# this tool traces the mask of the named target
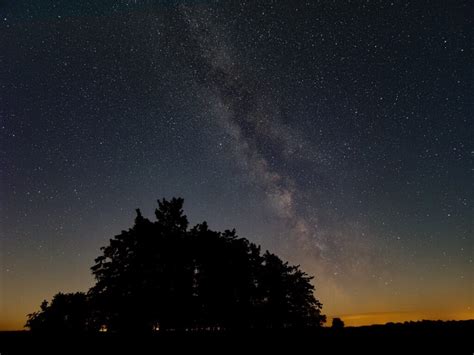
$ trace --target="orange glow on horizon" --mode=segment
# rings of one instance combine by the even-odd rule
[[[342,319],[346,326],[362,326],[380,324],[385,324],[390,322],[397,323],[402,323],[406,321],[437,320],[447,321],[452,320],[467,320],[474,319],[474,312],[471,310],[464,311],[442,312],[425,312],[417,311],[395,312],[377,312],[357,314],[337,315],[329,317],[326,326],[331,326],[332,317],[338,317]]]
[[[380,324],[385,324],[390,322],[397,323],[401,323],[407,321],[436,320],[448,321],[451,320],[467,320],[474,319],[474,311],[470,310],[458,311],[438,313],[432,312],[409,311],[405,312],[377,312],[356,314],[336,315],[328,316],[325,326],[330,327],[333,317],[338,317],[342,319],[346,326],[362,326]],[[0,321],[0,331],[11,331],[26,330],[23,327],[27,319],[4,319]]]

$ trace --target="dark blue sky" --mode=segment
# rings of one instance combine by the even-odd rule
[[[214,229],[236,228],[238,232],[314,274],[317,292],[328,315],[379,313],[424,312],[424,317],[451,318],[472,316],[473,131],[472,126],[472,8],[467,1],[267,2],[221,3],[217,1],[136,1],[71,2],[60,1],[8,2],[0,3],[1,237],[1,329],[21,328],[25,315],[59,290],[86,290],[92,282],[89,267],[109,238],[131,225],[136,206],[151,217],[158,197],[184,196],[185,209],[192,223],[207,220]]]

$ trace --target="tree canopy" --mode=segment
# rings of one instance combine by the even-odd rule
[[[79,292],[67,294],[61,293],[56,294],[50,303],[43,301],[39,311],[27,315],[28,319],[26,325],[30,330],[35,331],[73,332],[82,332],[86,330],[86,326],[89,315],[87,298],[84,293]]]
[[[344,327],[345,324],[344,324],[343,320],[337,317],[332,319],[332,328],[337,329],[345,328]]]
[[[77,304],[83,317],[62,318],[59,323],[74,319],[73,328],[79,323],[84,329],[95,330],[105,327],[110,331],[121,332],[147,332],[153,330],[169,330],[192,329],[196,330],[294,328],[321,326],[326,317],[321,314],[322,305],[315,297],[311,278],[297,266],[290,265],[268,251],[261,253],[260,247],[237,235],[234,229],[221,232],[211,230],[205,221],[189,229],[187,217],[183,214],[183,198],[174,198],[170,200],[159,200],[155,222],[145,218],[138,209],[133,227],[112,238],[107,246],[101,248],[102,255],[96,258],[92,270],[96,283],[87,294],[68,295],[72,299],[80,296],[87,306]],[[63,294],[57,294],[50,305],[43,303],[41,311],[30,315],[26,326],[33,330],[40,328],[53,315],[62,298],[69,298]],[[63,307],[64,315],[75,314],[68,307]]]

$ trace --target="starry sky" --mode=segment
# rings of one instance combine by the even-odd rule
[[[315,275],[316,294],[329,318],[339,316],[352,325],[423,319],[473,319],[473,138],[472,5],[467,1],[171,1],[160,0],[4,1],[0,4],[0,329],[22,329],[27,314],[38,309],[40,302],[59,292],[85,291],[94,283],[89,268],[109,238],[132,225],[137,206],[151,219],[158,198],[178,196],[185,198],[185,211],[192,224],[206,220],[214,230],[237,228],[237,232]]]

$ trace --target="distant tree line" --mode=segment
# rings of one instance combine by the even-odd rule
[[[33,331],[61,331],[80,332],[105,330],[115,332],[149,332],[155,330],[197,330],[270,329],[319,327],[325,322],[325,316],[321,313],[322,305],[315,297],[311,278],[298,267],[290,265],[268,251],[262,254],[260,247],[236,235],[235,230],[220,232],[211,230],[205,222],[188,229],[188,219],[183,212],[183,198],[174,198],[170,200],[159,200],[155,221],[144,218],[138,208],[134,226],[111,239],[109,245],[101,248],[102,253],[91,268],[96,281],[95,285],[86,293],[56,294],[50,303],[44,301],[39,311],[28,315],[26,326]]]

